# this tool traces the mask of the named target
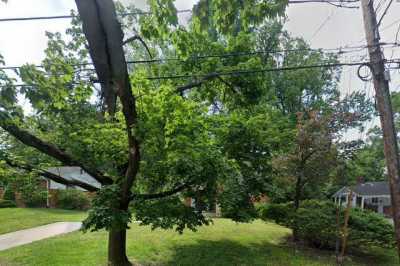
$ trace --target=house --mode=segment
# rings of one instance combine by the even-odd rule
[[[69,166],[67,167],[54,167],[47,169],[47,171],[59,176],[63,177],[64,179],[71,180],[75,180],[83,182],[91,185],[97,188],[101,188],[101,184],[95,179],[79,167],[73,167]],[[77,189],[82,191],[86,191],[79,187],[73,186],[69,186],[55,182],[55,181],[45,178],[44,179],[45,185],[47,189],[48,194],[47,199],[47,207],[54,208],[57,206],[57,199],[58,191],[62,190],[73,189]]]
[[[361,183],[353,187],[352,186],[353,195],[351,207],[358,207],[362,209],[368,209],[384,215],[387,217],[392,217],[391,204],[391,198],[389,184],[388,182],[368,182],[364,183]],[[331,197],[334,199],[335,203],[341,206],[346,206],[348,198],[350,191],[349,187],[344,187],[337,192]]]

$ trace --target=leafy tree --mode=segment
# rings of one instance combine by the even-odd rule
[[[8,166],[27,172],[32,172],[66,185],[78,186],[90,191],[97,191],[89,217],[84,223],[86,230],[108,229],[109,233],[109,265],[130,265],[125,252],[126,230],[133,214],[145,224],[151,224],[155,227],[169,228],[177,225],[177,231],[210,223],[198,210],[184,205],[180,197],[184,195],[206,197],[214,193],[219,183],[233,184],[242,178],[245,165],[240,166],[234,158],[241,158],[234,154],[226,156],[224,150],[218,144],[222,138],[209,128],[214,124],[210,121],[209,106],[199,96],[181,97],[179,93],[184,94],[194,87],[193,82],[181,88],[174,82],[164,82],[155,88],[145,78],[145,70],[139,67],[130,76],[125,57],[123,31],[117,17],[113,1],[76,0],[83,29],[79,29],[79,21],[75,21],[69,32],[72,42],[64,41],[61,34],[48,33],[49,43],[42,69],[27,65],[17,74],[27,86],[18,87],[1,71],[0,126],[8,135],[15,138],[2,147],[1,157]],[[159,1],[150,1],[152,15],[140,21],[143,36],[161,44],[162,51],[169,51],[169,38],[173,41],[174,49],[184,57],[183,48],[185,43],[201,41],[205,50],[208,43],[202,32],[188,33],[183,27],[177,27],[177,14],[171,0]],[[79,166],[103,185],[100,190],[88,184],[75,180],[70,180],[46,171],[48,165]],[[280,8],[272,8],[275,3],[262,2],[257,13],[245,24],[254,26],[262,22],[264,17],[271,17],[283,12],[285,1],[279,4]],[[255,102],[250,88],[251,82],[244,82],[242,87],[244,104]],[[32,106],[32,114],[25,114],[17,99],[17,95],[25,97]],[[218,61],[209,60],[198,73],[217,69]],[[153,74],[163,74],[172,69],[173,65],[166,65],[159,68],[150,68]],[[176,67],[176,71],[196,70],[196,63],[188,66]],[[88,51],[95,68],[95,73],[87,69]],[[260,169],[261,160],[255,156],[255,166],[246,168]],[[230,191],[226,185],[223,196],[236,195]],[[222,87],[219,83],[216,88],[207,92],[209,96]],[[246,34],[240,37],[242,45],[248,37]],[[224,103],[233,109],[235,101]],[[252,65],[255,61],[249,60],[242,67]],[[262,143],[261,137],[254,134],[253,138]],[[216,48],[225,46],[223,42],[212,46]],[[227,21],[216,21],[217,28]],[[241,64],[237,61],[226,68]],[[256,125],[249,123],[247,131]],[[236,41],[230,39],[234,50]],[[218,101],[213,97],[213,103],[218,105]],[[248,2],[246,10],[251,12]],[[264,153],[253,149],[253,153]],[[235,201],[227,200],[228,205]],[[91,84],[94,79],[98,85]],[[237,77],[237,83],[243,83]],[[30,147],[25,150],[18,147]],[[145,50],[150,50],[146,43]],[[245,199],[250,198],[247,192]]]

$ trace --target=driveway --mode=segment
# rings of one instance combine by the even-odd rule
[[[59,235],[68,233],[76,231],[80,229],[82,224],[81,222],[58,222],[55,223],[28,229],[18,231],[1,235],[0,236],[0,251],[41,240]]]

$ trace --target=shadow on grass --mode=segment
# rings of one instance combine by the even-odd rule
[[[179,245],[175,247],[173,258],[161,265],[188,265],[205,266],[216,265],[220,266],[229,265],[264,265],[278,266],[321,265],[335,265],[335,257],[332,251],[324,251],[312,248],[304,247],[295,247],[282,244],[272,244],[268,242],[259,243],[243,244],[229,240],[212,241],[208,240],[199,240],[197,243],[188,245]],[[372,252],[368,254],[358,254],[347,258],[347,265],[358,265],[391,266],[398,265],[397,260],[382,250],[378,252]]]
[[[207,240],[200,240],[195,244],[176,246],[175,248],[173,257],[163,265],[194,265],[198,266],[207,265],[260,265],[295,265],[293,264],[284,264],[283,262],[292,256],[293,251],[282,246],[272,244],[268,242],[247,244],[240,244],[240,243],[228,240],[213,241]],[[278,264],[268,264],[275,261]]]

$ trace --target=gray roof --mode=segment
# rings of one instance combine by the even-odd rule
[[[77,180],[91,185],[96,187],[97,188],[101,188],[101,184],[95,179],[84,171],[84,170],[79,167],[73,167],[67,166],[69,167],[54,167],[47,169],[47,171],[60,176],[68,180]],[[51,190],[52,189],[66,189],[66,186],[51,180],[49,182]]]
[[[390,195],[390,191],[389,184],[388,182],[381,181],[383,182],[368,182],[360,184],[357,185],[352,188],[355,193],[361,196]],[[333,197],[337,197],[343,194],[347,194],[349,190],[347,187],[343,187],[343,188],[336,192],[333,196]]]

